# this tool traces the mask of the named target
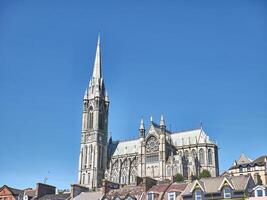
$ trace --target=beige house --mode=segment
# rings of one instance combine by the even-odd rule
[[[267,185],[267,157],[266,155],[262,156],[259,157],[254,160],[253,160],[242,154],[238,160],[234,161],[234,163],[232,167],[227,171],[227,175],[234,176],[244,175],[251,174],[256,184],[259,184],[261,181],[263,185]]]

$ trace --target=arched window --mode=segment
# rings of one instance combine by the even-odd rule
[[[192,155],[195,160],[197,157],[197,153],[195,149],[192,150]]]
[[[208,164],[211,165],[212,165],[212,150],[210,149],[208,149]]]
[[[84,164],[86,168],[87,166],[87,160],[88,152],[88,148],[89,147],[85,146],[85,156],[84,154],[85,158],[85,163]]]
[[[80,157],[81,161],[80,159],[81,166],[80,166],[82,170],[83,168],[83,155],[84,157],[83,152],[83,148],[81,148],[81,159]]]
[[[204,150],[201,148],[199,151],[199,160],[200,164],[204,164]]]
[[[189,154],[188,150],[187,149],[184,153],[185,159],[188,160]]]
[[[85,184],[85,174],[82,174],[82,183]]]
[[[90,107],[89,110],[89,128],[93,128],[93,120],[94,122],[93,117],[94,119],[93,107]]]

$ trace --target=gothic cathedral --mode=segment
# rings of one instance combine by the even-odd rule
[[[144,120],[141,119],[138,136],[135,140],[117,141],[108,140],[108,123],[109,101],[103,79],[101,66],[100,37],[98,37],[93,73],[88,87],[85,92],[83,100],[83,112],[81,141],[78,178],[79,184],[91,188],[97,188],[101,186],[102,179],[106,179],[115,183],[124,184],[135,184],[138,177],[143,177],[147,176],[157,180],[172,179],[177,173],[182,174],[186,180],[192,176],[196,176],[204,169],[210,171],[212,176],[218,176],[219,172],[218,159],[218,148],[215,142],[209,138],[201,126],[197,128],[183,131],[173,132],[166,128],[164,118],[162,115],[158,125],[151,117],[149,125],[146,131]]]

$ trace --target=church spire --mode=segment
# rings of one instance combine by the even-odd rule
[[[101,58],[100,43],[100,32],[98,35],[98,39],[97,44],[96,53],[94,65],[93,74],[93,78],[97,78],[98,79],[102,78],[101,65]]]

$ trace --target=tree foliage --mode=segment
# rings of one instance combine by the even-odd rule
[[[211,177],[211,175],[209,171],[204,169],[200,174],[199,173],[198,179]]]
[[[183,182],[184,181],[184,177],[180,174],[178,172],[175,176],[175,181],[178,182]]]

